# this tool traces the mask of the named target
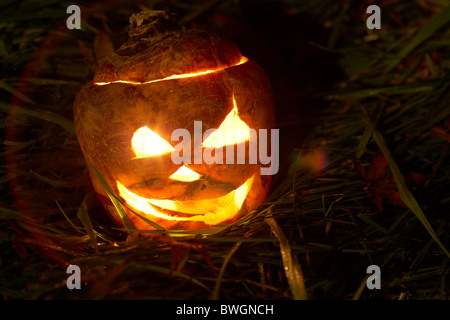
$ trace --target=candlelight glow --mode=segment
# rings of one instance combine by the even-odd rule
[[[222,222],[231,218],[240,210],[253,182],[253,177],[251,177],[240,187],[221,197],[212,199],[180,201],[148,199],[137,195],[130,191],[117,180],[117,187],[119,191],[119,195],[135,210],[160,219],[183,221],[201,221],[210,225],[220,224]],[[186,214],[189,216],[181,217],[183,216],[170,215],[164,212],[164,209]]]
[[[228,145],[232,145],[244,142],[250,139],[250,129],[247,124],[240,119],[238,115],[237,104],[233,95],[233,104],[234,108],[226,117],[218,129],[208,136],[203,142],[203,147],[211,147],[215,148],[224,146]]]
[[[168,142],[155,133],[150,129],[145,126],[137,130],[134,134],[131,142],[133,150],[137,158],[142,158],[160,155],[162,154],[169,153],[175,150]]]
[[[179,168],[176,172],[172,174],[169,178],[173,180],[181,181],[186,182],[190,182],[195,181],[200,179],[200,175],[187,167],[183,165],[183,166]]]
[[[231,66],[227,66],[211,69],[195,72],[183,74],[176,74],[160,79],[156,79],[144,82],[131,81],[123,80],[119,80],[108,82],[97,82],[93,84],[101,86],[116,83],[123,83],[127,84],[136,85],[148,84],[163,81],[177,79],[181,79],[195,77],[204,75],[224,70],[228,68],[237,66],[246,63],[249,59],[243,56],[242,56],[240,61],[236,64]]]

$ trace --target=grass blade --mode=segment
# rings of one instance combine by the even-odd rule
[[[385,87],[364,89],[356,91],[347,92],[327,95],[325,98],[329,100],[360,100],[371,97],[376,96],[385,95],[389,96],[393,95],[410,94],[418,93],[423,92],[428,92],[434,89],[435,82],[430,82],[426,83],[411,84],[390,86]]]
[[[106,181],[97,169],[91,164],[95,174],[103,188],[107,194],[115,208],[119,214],[123,222],[125,227],[130,234],[135,228],[133,223],[129,217],[123,205],[116,196]],[[132,212],[137,215],[137,216],[158,230],[166,230],[154,222],[137,213],[134,211]]]
[[[98,245],[96,239],[95,233],[88,213],[89,203],[90,202],[92,202],[92,196],[96,196],[96,194],[95,193],[91,193],[86,195],[86,196],[83,200],[77,212],[77,216],[81,221],[85,229],[91,240],[91,242],[95,252],[98,253]]]
[[[380,132],[376,129],[373,134],[374,141],[375,141],[381,150],[385,157],[388,163],[390,169],[393,175],[402,200],[406,205],[416,216],[423,225],[430,235],[447,256],[450,257],[450,253],[443,244],[440,240],[426,217],[417,201],[407,186],[403,176],[398,166],[394,160]]]
[[[224,272],[229,261],[233,255],[237,250],[241,244],[243,242],[237,242],[235,244],[227,255],[223,263],[219,272],[211,298],[213,300],[217,300],[219,297],[220,284],[221,284]]]
[[[289,242],[282,230],[273,218],[266,218],[265,221],[271,228],[275,235],[280,241],[280,249],[284,266],[285,272],[294,300],[307,300],[307,294],[304,283],[303,273],[300,265],[297,260],[295,255],[292,254]]]
[[[409,54],[419,45],[434,34],[438,30],[450,21],[450,6],[449,6],[443,10],[435,16],[423,27],[419,31],[416,35],[399,53],[396,59],[395,59],[389,64],[384,73],[386,74],[393,70],[397,66],[399,62]]]
[[[26,103],[35,104],[35,102],[29,98],[19,91],[12,87],[12,86],[5,82],[0,80],[0,88],[1,88],[5,90],[14,95]]]
[[[380,232],[384,234],[386,234],[387,233],[387,229],[386,229],[368,217],[367,216],[363,214],[360,214],[356,216],[369,225],[370,225]]]
[[[110,187],[106,181],[97,169],[91,164],[92,167],[97,178],[117,211],[121,218],[123,222],[126,229],[130,232],[134,229],[134,226],[128,215],[122,205],[116,198],[113,193]]]
[[[11,113],[13,112],[17,113],[47,121],[54,123],[60,126],[71,134],[76,135],[74,125],[72,121],[62,116],[46,110],[36,109],[32,110],[19,107],[15,106],[11,107],[7,104],[0,103],[0,111]]]
[[[57,205],[59,209],[65,218],[68,222],[77,232],[82,233],[83,233],[71,220],[60,205],[58,201],[55,200],[55,202]]]

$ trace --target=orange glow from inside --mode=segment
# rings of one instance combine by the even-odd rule
[[[169,177],[170,179],[178,181],[189,182],[196,181],[200,179],[200,175],[187,167],[183,165],[182,167],[181,167],[174,173]]]
[[[119,195],[136,211],[158,218],[166,220],[185,221],[201,221],[209,225],[215,225],[231,218],[240,210],[251,187],[254,177],[251,177],[243,184],[238,188],[232,191],[224,196],[212,199],[180,201],[149,199],[137,195],[130,191],[117,180],[117,187],[119,191]],[[164,209],[182,213],[188,216],[182,217],[168,214]]]
[[[250,129],[247,124],[240,119],[238,115],[237,105],[233,95],[233,103],[234,107],[232,111],[227,115],[225,119],[216,131],[209,135],[203,142],[202,146],[216,148],[228,145],[238,144],[239,143],[244,142],[250,139]]]
[[[169,143],[154,132],[150,129],[145,126],[137,130],[134,134],[131,142],[133,150],[137,158],[141,158],[155,156],[164,154],[169,153],[175,150]]]
[[[221,124],[218,129],[211,133],[202,143],[202,147],[208,148],[219,148],[224,146],[238,144],[250,140],[250,129],[246,123],[239,118],[236,101],[233,95],[233,108]],[[173,152],[175,149],[165,140],[146,126],[143,126],[136,131],[133,136],[131,141],[132,149],[137,158],[143,158],[161,155]],[[185,181],[194,181],[199,179],[199,175],[188,168],[183,166],[170,177],[174,180]]]
[[[177,79],[181,79],[195,77],[204,75],[224,70],[230,67],[234,67],[246,63],[249,59],[243,56],[242,56],[240,61],[236,64],[231,66],[220,67],[213,69],[211,69],[195,72],[183,74],[176,74],[160,79],[156,79],[144,82],[131,81],[123,80],[119,80],[108,82],[99,82],[93,83],[100,86],[116,83],[123,83],[127,84],[136,85],[148,84],[163,81]]]

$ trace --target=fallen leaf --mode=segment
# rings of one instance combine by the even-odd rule
[[[406,205],[402,199],[397,187],[394,176],[387,170],[388,164],[386,159],[383,154],[380,153],[375,156],[371,164],[367,170],[358,162],[354,159],[354,164],[356,169],[366,183],[365,189],[367,189],[371,197],[375,203],[379,212],[381,213],[383,209],[383,200],[388,199],[400,206],[406,208]],[[425,181],[427,177],[421,174],[413,172],[409,172],[405,177],[405,181],[410,184],[415,183],[413,184],[420,185]]]
[[[446,126],[447,128],[436,126],[431,127],[431,131],[435,134],[434,135],[442,138],[450,142],[450,116],[446,121]]]

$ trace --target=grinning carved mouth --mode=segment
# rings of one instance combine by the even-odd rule
[[[162,81],[188,78],[200,76],[225,70],[232,67],[238,66],[247,62],[249,58],[242,56],[240,61],[234,65],[215,68],[216,69],[211,69],[200,71],[190,73],[180,74],[175,74],[164,78],[151,80],[145,82],[131,81],[123,80],[119,80],[108,82],[96,82],[93,84],[101,86],[117,83],[123,83],[127,84],[136,85],[148,84]]]
[[[117,186],[119,194],[131,208],[140,212],[160,219],[182,221],[200,221],[210,225],[216,225],[233,217],[241,208],[254,180],[254,175],[238,188],[221,197],[211,199],[178,201],[170,200],[150,199],[139,196],[129,190],[117,180]],[[173,215],[167,213],[167,211],[171,211]]]

